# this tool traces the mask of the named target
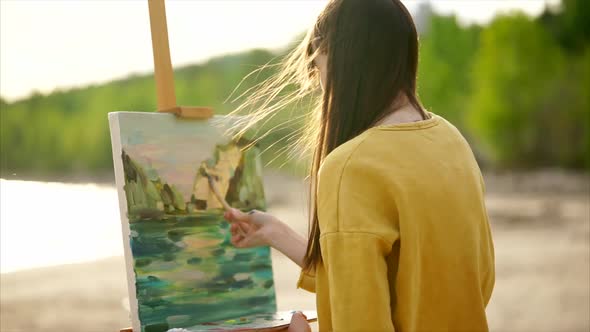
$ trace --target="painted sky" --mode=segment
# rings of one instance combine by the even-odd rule
[[[228,138],[223,135],[223,130],[213,125],[208,121],[201,121],[177,119],[174,115],[168,114],[128,112],[120,112],[119,119],[122,148],[137,162],[147,170],[152,169],[156,171],[163,181],[176,186],[183,195],[186,200],[190,199],[194,179],[201,162],[211,157],[216,144],[224,144],[228,142]]]

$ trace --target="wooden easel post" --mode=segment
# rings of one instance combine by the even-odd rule
[[[213,110],[208,107],[190,107],[177,105],[174,85],[173,70],[171,62],[169,47],[167,25],[164,0],[148,0],[149,11],[154,63],[154,75],[156,83],[157,101],[158,112],[162,112],[173,113],[181,117],[197,119],[205,119],[210,118],[213,114]]]

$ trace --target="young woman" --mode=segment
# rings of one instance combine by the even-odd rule
[[[277,97],[284,85],[295,82],[300,88],[288,96],[301,97],[319,84],[322,91],[319,106],[311,123],[313,151],[311,174],[310,230],[308,239],[303,238],[275,217],[259,211],[244,213],[234,209],[225,213],[225,218],[232,222],[232,243],[238,247],[270,245],[286,255],[302,268],[297,286],[316,293],[319,331],[488,331],[485,309],[490,299],[495,279],[493,244],[484,201],[484,185],[480,171],[468,144],[456,128],[440,116],[423,109],[416,93],[416,78],[418,58],[418,36],[410,14],[399,0],[334,0],[329,3],[304,41],[291,55],[276,80],[263,85],[255,100]],[[306,331],[310,328],[300,316],[295,316],[290,330]],[[274,110],[268,100],[262,103],[268,113]],[[262,119],[265,114],[259,111],[250,119]]]

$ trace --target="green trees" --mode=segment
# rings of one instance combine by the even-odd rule
[[[435,113],[440,114],[459,127],[463,127],[463,120],[466,113],[470,111],[467,99],[472,94],[472,87],[470,83],[471,67],[478,46],[480,30],[480,26],[461,27],[454,16],[431,16],[428,30],[420,38],[420,59],[418,71],[418,90],[420,98],[426,108]]]
[[[538,155],[545,130],[539,125],[540,119],[562,112],[565,105],[553,104],[556,86],[550,81],[558,76],[563,61],[557,45],[544,30],[528,17],[520,14],[512,16],[499,17],[482,33],[480,46],[473,69],[473,93],[470,104],[469,124],[472,131],[479,134],[479,140],[485,144],[486,150],[496,163],[512,166],[528,163],[535,164],[538,160]]]
[[[496,17],[487,27],[470,26],[462,28],[453,16],[432,16],[427,30],[421,38],[419,77],[419,92],[421,100],[428,109],[449,119],[467,136],[483,164],[492,167],[548,167],[590,168],[590,17],[589,2],[582,0],[565,0],[559,12],[547,11],[536,20],[517,12]]]
[[[566,167],[589,167],[590,93],[589,77],[590,55],[587,43],[582,54],[568,54],[555,38],[538,22],[521,14],[497,17],[482,33],[480,45],[473,68],[472,94],[469,105],[471,109],[468,115],[468,128],[482,148],[484,153],[494,165],[508,167],[559,166]]]
[[[50,177],[76,173],[87,175],[112,173],[112,155],[107,113],[115,111],[133,111],[150,112],[156,110],[156,96],[153,75],[134,75],[99,86],[94,85],[64,91],[58,90],[46,95],[36,93],[28,98],[11,103],[0,100],[0,177],[9,178],[15,173],[19,176],[31,176]],[[213,106],[217,114],[225,114],[232,110],[235,105],[222,103],[244,76],[257,67],[264,64],[274,57],[272,53],[261,49],[239,54],[216,58],[204,64],[189,66],[175,70],[178,104],[183,105],[201,105]]]
[[[590,15],[589,2],[585,0],[564,0],[560,12],[547,11],[535,19],[516,13],[497,17],[487,26],[461,26],[455,17],[431,15],[428,19],[427,29],[420,37],[420,58],[418,84],[420,98],[428,109],[449,119],[465,134],[482,161],[489,167],[562,167],[590,169]],[[13,174],[58,175],[66,173],[112,173],[111,147],[106,113],[113,111],[154,111],[156,107],[156,93],[152,75],[134,75],[104,85],[54,92],[45,96],[37,93],[26,99],[10,103],[0,100],[0,177],[9,177]],[[213,59],[204,64],[176,68],[175,76],[178,104],[183,105],[206,105],[214,107],[217,114],[225,114],[234,109],[235,103],[223,103],[242,78],[258,67],[274,59],[278,55],[264,50],[255,50]],[[276,158],[275,165],[283,165],[286,155],[277,156],[277,152],[290,150],[284,147],[288,142],[279,140],[290,136],[303,125],[300,120],[277,130],[260,142],[262,150],[278,141],[262,158],[268,161]],[[267,129],[295,118],[308,105],[304,102],[290,107],[271,121]],[[272,68],[248,78],[240,90],[244,91],[274,72]]]

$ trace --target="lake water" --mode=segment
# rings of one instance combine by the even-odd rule
[[[46,182],[22,181],[0,179],[0,272],[5,273],[31,268],[89,261],[114,256],[123,256],[122,235],[117,193],[114,187],[91,184],[70,184]]]

